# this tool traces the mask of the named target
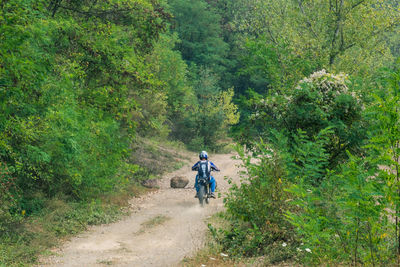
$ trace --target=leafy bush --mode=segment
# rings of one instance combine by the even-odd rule
[[[299,82],[298,86],[284,95],[272,94],[261,100],[257,103],[255,113],[253,113],[252,118],[254,124],[258,130],[258,134],[262,136],[267,140],[269,135],[273,129],[286,132],[288,137],[292,139],[300,128],[311,138],[316,135],[322,130],[329,127],[333,131],[325,148],[329,154],[329,166],[333,167],[347,157],[345,151],[348,150],[354,153],[358,153],[363,141],[366,137],[366,131],[367,125],[365,121],[362,117],[362,112],[364,105],[360,96],[349,88],[350,83],[348,77],[344,74],[333,75],[323,70],[313,74]]]
[[[285,213],[288,207],[287,202],[289,194],[284,191],[287,181],[287,172],[284,160],[283,155],[270,145],[261,143],[258,147],[261,155],[253,157],[246,155],[243,150],[238,150],[244,166],[246,168],[241,185],[232,184],[228,194],[224,200],[231,226],[229,230],[225,231],[220,240],[224,250],[228,251],[230,255],[243,256],[249,256],[263,254],[269,247],[286,242],[291,243],[293,239],[292,229],[285,219]]]
[[[0,236],[1,236],[8,231],[10,226],[18,222],[21,216],[14,216],[15,211],[18,206],[18,201],[20,192],[19,191],[16,184],[16,177],[13,177],[6,163],[0,161]]]
[[[335,172],[329,172],[319,184],[310,184],[307,180],[308,176],[299,176],[299,180],[290,186],[289,191],[293,196],[292,207],[297,207],[296,212],[287,212],[287,218],[296,231],[298,242],[303,244],[297,248],[303,253],[298,254],[298,260],[304,263],[318,265],[327,263],[336,265],[345,263],[373,265],[388,265],[393,258],[393,241],[391,237],[393,229],[389,221],[390,216],[387,209],[387,201],[384,196],[387,189],[384,180],[385,175],[381,175],[376,162],[368,158],[358,158],[350,155],[350,160]]]

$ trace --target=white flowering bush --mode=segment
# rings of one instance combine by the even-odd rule
[[[354,92],[350,92],[348,86],[349,82],[348,79],[348,75],[343,73],[336,74],[327,73],[325,69],[320,70],[322,71],[315,72],[309,76],[300,81],[296,89],[300,89],[302,85],[306,84],[310,86],[315,86],[321,92],[321,96],[325,95],[329,95],[336,96],[340,93],[352,94],[354,97],[356,96]]]
[[[360,97],[353,91],[349,90],[349,86],[350,84],[348,75],[343,73],[336,74],[327,73],[325,69],[314,73],[308,77],[300,81],[296,88],[297,91],[300,91],[306,88],[310,88],[314,93],[315,91],[318,103],[322,104],[321,107],[324,111],[329,112],[331,111],[332,105],[335,102],[336,98],[342,95],[346,95],[352,97],[358,105],[362,106]],[[290,97],[290,101],[294,101],[292,97]]]
[[[267,139],[272,129],[284,132],[291,136],[296,135],[299,129],[303,130],[311,138],[317,135],[321,130],[329,127],[333,129],[330,140],[326,148],[330,156],[330,166],[333,167],[346,157],[346,150],[356,154],[358,153],[362,142],[366,136],[365,129],[365,123],[362,119],[363,102],[361,97],[357,93],[351,89],[351,85],[348,75],[342,73],[338,74],[327,73],[325,70],[321,70],[301,80],[295,88],[285,95],[275,93],[260,101],[257,105],[254,113],[252,117],[253,122],[259,130],[260,135]]]

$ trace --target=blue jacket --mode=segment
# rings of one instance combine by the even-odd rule
[[[212,170],[216,171],[220,171],[220,170],[213,162],[209,161],[208,161],[210,164],[210,168],[211,168],[210,172]],[[198,171],[199,165],[199,163],[202,161],[198,161],[197,163],[192,166],[192,171]]]

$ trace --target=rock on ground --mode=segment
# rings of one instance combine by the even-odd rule
[[[149,188],[156,188],[160,187],[158,185],[158,181],[155,179],[146,179],[148,180],[144,180],[142,183],[143,186]]]
[[[179,176],[174,176],[176,177],[171,178],[170,182],[170,186],[173,188],[184,188],[189,182],[189,180],[187,178]]]

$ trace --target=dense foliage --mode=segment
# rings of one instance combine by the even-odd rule
[[[390,48],[397,47],[398,25],[399,17],[398,6],[390,1],[378,1],[374,0],[362,1],[283,1],[271,0],[269,1],[241,1],[244,10],[235,22],[235,26],[246,32],[246,38],[243,42],[241,56],[243,65],[240,69],[240,74],[248,76],[250,82],[246,84],[263,97],[267,92],[282,95],[296,87],[299,81],[315,72],[325,69],[329,73],[347,73],[354,81],[354,86],[364,92],[370,88],[371,83],[379,69],[393,63],[394,58]],[[246,90],[237,91],[243,94],[249,100],[241,101],[241,105],[246,111],[246,116],[241,116],[241,122],[235,129],[235,134],[243,144],[247,144],[259,136],[252,133],[249,118],[253,112],[252,101],[257,97]]]
[[[398,208],[398,129],[399,119],[398,102],[399,82],[398,63],[395,59],[398,43],[399,12],[397,3],[391,1],[242,1],[242,12],[235,21],[248,35],[242,46],[249,54],[243,54],[240,75],[247,75],[254,89],[248,90],[238,99],[242,117],[234,132],[237,140],[247,147],[239,150],[246,172],[241,186],[233,186],[226,198],[228,228],[213,232],[225,250],[236,256],[266,255],[266,264],[289,259],[307,265],[395,265],[400,252]]]
[[[147,173],[131,159],[132,148],[137,149],[136,136],[177,139],[186,143],[193,149],[215,148],[220,139],[225,139],[229,125],[236,123],[238,118],[236,106],[231,103],[233,92],[215,86],[215,74],[209,75],[206,70],[201,78],[194,81],[190,78],[201,73],[190,72],[183,52],[175,48],[181,41],[182,32],[171,29],[172,14],[167,1],[129,0],[95,1],[77,0],[25,1],[0,1],[0,207],[0,238],[8,236],[16,225],[28,216],[39,213],[46,205],[48,199],[60,197],[67,200],[87,202],[104,194],[118,190],[135,180],[146,178],[139,175]],[[207,12],[207,4],[203,2],[203,10]],[[213,31],[216,39],[219,31]]]
[[[225,201],[228,211],[227,217],[231,223],[230,229],[219,232],[216,236],[226,250],[235,255],[253,255],[266,254],[270,262],[292,259],[307,264],[318,265],[326,263],[337,264],[394,265],[396,261],[399,246],[398,239],[399,232],[398,217],[399,200],[398,153],[398,129],[399,121],[398,102],[399,78],[398,73],[392,72],[391,78],[382,78],[380,85],[386,85],[384,91],[375,91],[384,97],[375,95],[375,99],[364,112],[366,117],[372,122],[368,128],[368,137],[355,155],[351,154],[347,148],[342,151],[347,153],[347,159],[332,157],[331,143],[336,131],[335,127],[329,126],[312,135],[305,131],[299,130],[289,138],[285,129],[280,132],[276,129],[270,132],[267,143],[262,142],[254,146],[255,156],[245,155],[245,151],[239,150],[247,171],[242,186],[233,186]],[[332,165],[332,161],[341,161],[341,165]]]
[[[362,117],[362,110],[365,109],[365,104],[359,92],[354,89],[347,76],[342,73],[337,75],[330,74],[323,70],[312,74],[311,76],[300,81],[296,88],[292,90],[288,90],[283,94],[276,94],[270,95],[256,103],[255,108],[255,113],[250,117],[253,127],[258,131],[258,135],[265,138],[274,130],[284,131],[287,136],[292,140],[293,136],[297,134],[298,129],[304,130],[310,138],[315,136],[323,129],[332,127],[333,131],[330,137],[330,142],[326,144],[328,152],[331,155],[329,160],[331,167],[346,157],[346,150],[353,152],[357,151],[366,135],[366,131],[367,124]]]
[[[187,111],[189,115],[177,121],[177,125],[172,134],[188,144],[190,148],[197,148],[204,146],[213,150],[218,150],[224,143],[228,127],[237,123],[239,118],[236,106],[232,104],[233,94],[231,83],[227,84],[225,78],[226,72],[231,64],[231,60],[228,56],[229,44],[224,40],[223,31],[223,20],[221,14],[222,10],[215,6],[212,1],[198,0],[187,1],[183,0],[170,0],[171,11],[174,15],[172,22],[172,28],[179,36],[181,40],[176,44],[176,48],[181,54],[188,66],[188,76],[196,97],[191,101],[192,108]],[[231,1],[220,1],[223,3]]]

